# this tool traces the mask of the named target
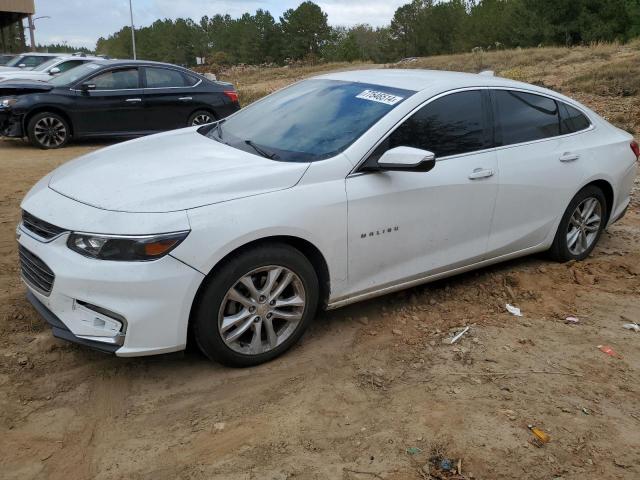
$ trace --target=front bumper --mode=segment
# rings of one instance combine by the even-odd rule
[[[22,116],[16,115],[10,111],[6,111],[0,110],[0,136],[11,137],[15,137],[20,138],[25,136],[23,129],[22,122]]]
[[[28,231],[19,228],[19,244],[44,262],[55,275],[50,293],[41,291],[22,277],[28,289],[28,299],[52,327],[54,336],[119,356],[136,356],[166,353],[184,349],[186,345],[187,329],[191,306],[204,275],[169,255],[155,261],[143,262],[120,262],[96,260],[84,257],[70,250],[66,245],[68,233],[62,234],[48,243],[34,237]],[[114,329],[114,324],[122,327]]]

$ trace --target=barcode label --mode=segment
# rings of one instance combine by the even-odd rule
[[[403,97],[393,95],[383,92],[371,90],[368,89],[357,95],[356,98],[372,101],[389,105],[394,105],[398,103],[403,100]]]

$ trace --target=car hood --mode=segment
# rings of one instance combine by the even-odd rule
[[[0,79],[3,79],[5,81],[12,81],[12,83],[18,80],[30,80],[32,79],[45,81],[50,78],[54,78],[46,72],[34,71],[25,71],[21,70],[16,72],[12,71],[0,71]]]
[[[54,171],[49,182],[49,187],[60,194],[89,205],[106,210],[146,213],[178,211],[289,188],[296,185],[308,168],[308,164],[279,162],[233,148],[206,137],[197,132],[197,128],[187,128],[130,141],[91,153],[66,164]]]
[[[0,96],[41,92],[51,91],[55,86],[47,82],[36,80],[7,79],[0,82]],[[0,77],[2,76],[2,72],[0,72]]]

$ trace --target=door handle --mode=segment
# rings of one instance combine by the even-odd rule
[[[133,103],[137,103],[142,101],[142,99],[140,98],[130,98],[125,100],[127,101],[125,102]]]
[[[194,99],[191,97],[182,97],[178,99],[181,101],[190,101]]]
[[[489,169],[477,168],[467,177],[471,180],[474,180],[492,177],[495,173],[493,169]]]
[[[572,162],[577,160],[581,157],[580,156],[579,154],[575,154],[568,152],[567,152],[560,156],[559,160],[562,162]]]

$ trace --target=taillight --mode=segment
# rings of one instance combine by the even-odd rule
[[[233,90],[228,90],[230,91],[224,91],[224,93],[232,102],[233,103],[238,103],[239,99],[238,98],[238,94],[237,92]]]
[[[631,144],[631,148],[635,155],[637,159],[640,159],[640,146],[637,141],[632,141]]]

